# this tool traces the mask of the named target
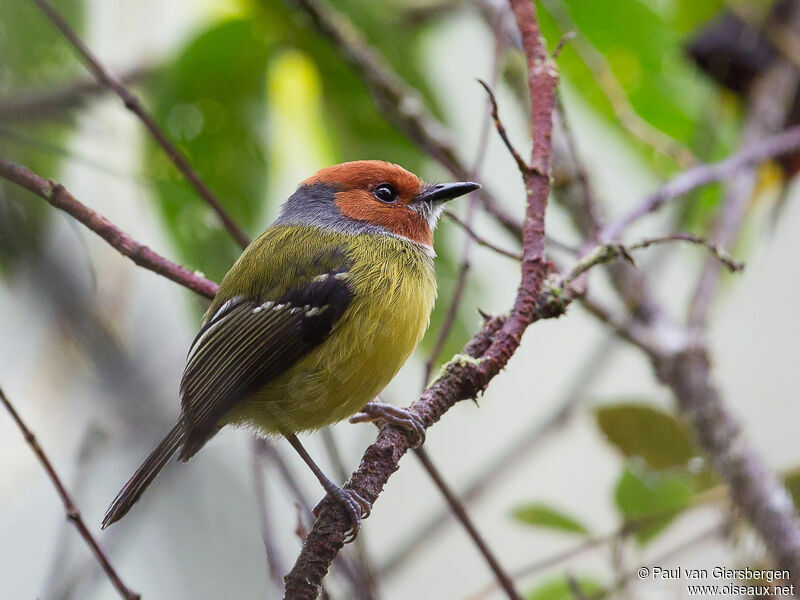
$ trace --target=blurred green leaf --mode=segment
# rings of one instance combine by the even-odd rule
[[[672,28],[679,33],[691,33],[697,28],[717,16],[725,6],[725,0],[704,0],[700,2],[696,0],[643,0],[643,3],[656,13]]]
[[[536,3],[541,9],[537,13],[551,50],[564,34],[555,17],[565,9],[578,31],[598,50],[620,84],[636,113],[647,122],[690,149],[695,145],[697,126],[705,119],[718,94],[717,87],[696,68],[683,51],[686,27],[698,25],[715,14],[717,1],[709,10],[691,11],[681,3],[656,11],[647,3],[636,0],[620,0],[613,2],[588,2],[581,0],[540,0]],[[610,102],[597,82],[597,77],[573,48],[575,42],[566,44],[558,60],[560,73],[594,110],[616,125],[619,121]],[[651,149],[627,135],[628,140],[650,160],[657,158]]]
[[[33,3],[16,0],[0,0],[0,98],[13,98],[42,91],[74,78],[81,68],[67,42]],[[64,118],[57,121],[16,123],[12,122],[0,122],[0,155],[47,177],[57,178],[61,157],[49,149],[64,142],[72,130],[72,116],[66,113]],[[15,258],[36,251],[46,224],[53,211],[43,202],[30,200],[28,193],[5,181],[0,182],[0,270],[13,266]],[[53,5],[76,30],[80,31],[83,23],[83,0],[54,0]]]
[[[32,89],[39,86],[44,87],[63,80],[80,68],[71,47],[34,3],[17,0],[0,0],[0,47],[2,54],[0,65],[0,94],[7,95],[18,92],[21,88]],[[83,0],[52,0],[51,4],[77,32],[82,29],[83,17]]]
[[[599,407],[595,412],[598,425],[609,441],[613,444],[627,457],[640,456],[651,468],[658,469],[673,466],[685,466],[691,458],[696,457],[698,453],[685,427],[673,415],[647,405],[630,403]]]
[[[534,502],[521,505],[513,509],[512,515],[518,521],[530,525],[574,533],[585,534],[589,533],[588,529],[577,520],[550,506],[540,502]]]
[[[426,161],[425,155],[390,125],[377,109],[371,95],[363,82],[344,61],[340,53],[301,15],[283,0],[250,0],[246,4],[261,27],[261,36],[275,45],[300,50],[314,61],[321,75],[327,127],[339,161],[376,158],[398,163],[413,171],[419,171]],[[429,89],[422,75],[419,43],[424,29],[402,27],[403,11],[401,6],[364,0],[346,0],[336,3],[336,8],[348,17],[404,78],[421,92],[435,109]]]
[[[544,582],[525,594],[526,600],[575,600],[575,595],[566,576],[561,575]],[[587,597],[593,597],[603,592],[605,587],[592,578],[582,576],[573,578],[581,592]]]
[[[267,165],[263,136],[267,112],[265,77],[270,48],[252,21],[232,20],[215,25],[192,40],[174,62],[155,77],[151,87],[153,112],[157,121],[180,148],[235,221],[252,234],[256,225],[260,224],[266,201]],[[183,261],[218,281],[240,253],[240,249],[223,228],[218,218],[180,174],[163,151],[148,140],[144,160],[148,173],[154,178],[157,205]]]
[[[656,471],[651,470],[631,461],[626,467],[615,491],[615,501],[626,522],[634,524],[637,540],[643,544],[650,540],[659,533],[684,509],[688,506],[694,489],[692,477],[683,472]]]

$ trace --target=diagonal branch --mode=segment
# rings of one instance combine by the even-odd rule
[[[209,299],[214,298],[218,285],[201,275],[167,259],[132,238],[104,217],[83,204],[71,195],[61,184],[42,178],[24,167],[15,165],[0,157],[0,176],[26,189],[45,200],[53,206],[67,213],[100,236],[121,254],[129,258],[136,264],[165,277]]]
[[[417,448],[415,452],[424,469],[433,480],[438,489],[443,493],[450,509],[461,523],[470,538],[489,565],[496,579],[498,586],[502,587],[511,600],[521,600],[519,595],[511,578],[490,549],[487,542],[477,529],[472,519],[469,515],[464,505],[451,488],[444,480],[440,472],[434,465],[424,448]]]
[[[706,239],[692,234],[678,232],[662,236],[647,238],[628,245],[609,243],[598,246],[583,256],[567,275],[562,278],[559,285],[565,289],[582,275],[597,265],[605,264],[622,257],[631,264],[635,264],[630,252],[651,247],[651,246],[674,242],[683,242],[704,247],[710,253],[711,257],[733,272],[740,271],[744,268],[743,264],[735,260],[728,252]]]
[[[800,73],[789,60],[781,60],[757,79],[749,93],[750,105],[743,133],[743,146],[747,147],[770,134],[782,129],[794,100],[800,77]],[[714,223],[711,240],[721,245],[730,246],[736,241],[757,186],[757,174],[754,167],[743,167],[736,171],[726,181],[724,201]],[[717,265],[712,261],[705,261],[689,306],[689,327],[700,330],[705,326],[707,317],[716,293],[721,275]]]
[[[544,254],[544,217],[549,190],[552,115],[557,77],[555,68],[550,61],[540,35],[533,4],[526,0],[511,0],[511,5],[521,30],[527,59],[532,103],[533,145],[530,172],[525,174],[527,205],[523,234],[522,276],[514,305],[507,318],[491,318],[465,348],[464,352],[445,365],[440,375],[409,409],[420,417],[427,428],[437,421],[459,400],[476,397],[506,364],[518,347],[525,329],[540,315],[540,295],[549,267]],[[294,568],[286,577],[286,599],[309,600],[314,599],[331,562],[343,546],[344,536],[349,524],[348,517],[336,503],[328,499],[322,502],[319,517],[308,535]],[[387,427],[380,432],[376,441],[366,451],[359,467],[346,485],[373,503],[409,448],[409,439],[395,428]]]
[[[83,62],[99,83],[109,88],[121,98],[126,108],[132,112],[140,119],[156,142],[164,151],[182,174],[209,205],[216,212],[226,229],[242,247],[246,247],[250,241],[247,235],[226,212],[213,193],[190,164],[188,160],[157,124],[150,113],[142,106],[138,99],[122,82],[107,71],[67,22],[46,0],[32,0],[78,52]]]
[[[500,255],[514,260],[521,261],[521,254],[507,250],[498,246],[480,235],[470,224],[463,220],[455,214],[446,210],[443,214],[463,230],[475,243],[492,251]]]
[[[800,126],[797,126],[752,144],[726,159],[717,163],[702,165],[686,170],[652,194],[642,203],[615,222],[605,227],[599,237],[603,240],[615,240],[632,224],[642,218],[656,211],[664,205],[700,187],[716,182],[725,180],[744,167],[752,166],[772,158],[776,158],[800,149]]]
[[[111,582],[125,600],[140,600],[140,595],[127,587],[121,579],[102,548],[87,527],[76,504],[62,482],[49,459],[34,435],[21,418],[0,387],[0,400],[22,433],[25,440],[47,473],[63,503],[67,518],[76,528],[98,561]]]

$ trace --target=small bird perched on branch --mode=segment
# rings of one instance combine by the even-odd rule
[[[302,446],[295,433],[317,429],[355,414],[353,422],[381,420],[406,429],[421,444],[425,428],[414,414],[373,400],[401,368],[425,332],[436,295],[434,270],[433,231],[446,201],[480,188],[478,183],[466,182],[429,185],[399,166],[381,161],[356,161],[325,168],[303,182],[283,206],[277,221],[248,246],[225,276],[190,349],[180,388],[182,408],[180,419],[117,495],[103,519],[103,528],[123,518],[176,451],[184,463],[226,424],[251,427],[260,435],[284,435],[310,467],[328,494],[342,503],[351,516],[351,540],[372,507],[355,492],[338,487],[325,476]]]

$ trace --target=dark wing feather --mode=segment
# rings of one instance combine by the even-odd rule
[[[303,285],[288,290],[279,298],[248,299],[239,295],[222,304],[201,329],[190,350],[180,389],[186,435],[179,457],[183,461],[188,460],[216,433],[223,418],[236,404],[286,370],[325,339],[351,302],[352,292],[348,284],[346,270],[342,268],[315,277]]]

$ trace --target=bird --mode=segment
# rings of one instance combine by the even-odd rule
[[[247,247],[225,275],[189,349],[179,391],[181,409],[178,421],[114,498],[102,521],[103,530],[126,515],[174,454],[186,463],[225,425],[249,428],[263,437],[284,436],[316,476],[327,495],[342,503],[351,520],[346,542],[354,539],[372,506],[358,492],[335,485],[313,461],[296,434],[312,431],[350,417],[351,422],[379,421],[405,429],[415,446],[424,440],[424,425],[415,413],[376,400],[414,350],[427,329],[437,293],[434,265],[433,233],[446,202],[482,187],[472,181],[429,184],[397,164],[376,160],[359,160],[326,167],[301,183],[282,206],[276,220]]]

